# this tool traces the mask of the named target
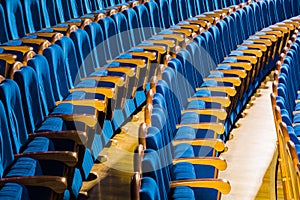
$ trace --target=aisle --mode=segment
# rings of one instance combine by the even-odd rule
[[[224,171],[219,173],[219,177],[227,179],[230,181],[232,188],[230,194],[226,195],[223,195],[223,200],[250,200],[255,199],[256,195],[261,187],[264,176],[272,160],[276,147],[276,135],[275,128],[270,100],[271,86],[271,82],[267,82],[268,89],[261,89],[261,96],[256,98],[253,106],[245,111],[246,116],[238,121],[240,127],[233,130],[231,134],[235,135],[233,139],[227,142],[228,151],[221,155],[227,160],[228,168]],[[270,187],[270,199],[275,199],[274,187],[272,186],[273,182]]]

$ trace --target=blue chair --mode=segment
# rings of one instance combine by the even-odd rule
[[[28,157],[21,157],[14,159],[14,154],[11,143],[5,109],[4,108],[2,102],[0,102],[0,108],[1,112],[0,116],[1,120],[1,133],[0,137],[1,141],[1,170],[0,172],[2,185],[0,189],[0,199],[37,199],[42,196],[46,198],[51,196],[52,192],[53,197],[58,199],[62,197],[67,188],[67,183],[65,178],[61,177],[49,176],[45,176],[45,174],[42,174],[41,167],[40,163],[36,159]],[[37,184],[33,183],[36,181],[40,183]],[[50,186],[53,180],[54,185]]]
[[[66,191],[64,195],[67,199],[74,195],[77,196],[81,187],[82,181],[81,176],[79,170],[75,168],[78,159],[76,153],[72,152],[72,150],[65,153],[63,152],[52,152],[56,150],[54,144],[50,139],[43,137],[33,137],[33,139],[28,140],[28,135],[25,118],[23,114],[24,112],[22,105],[21,99],[21,95],[17,85],[14,81],[6,79],[2,82],[1,87],[1,99],[5,106],[5,112],[8,119],[9,132],[5,133],[10,137],[12,142],[11,147],[15,154],[23,154],[19,157],[34,157],[35,152],[46,152],[44,153],[39,153],[45,155],[43,159],[41,155],[40,161],[41,159],[40,165],[44,168],[43,172],[49,175],[54,175],[65,176],[69,178],[68,185],[69,191]],[[71,163],[69,163],[65,160],[59,158],[59,154],[69,157]],[[22,174],[22,173],[16,176],[28,176],[39,175],[37,174]],[[18,124],[15,124],[13,119],[18,120]],[[28,168],[39,169],[33,166],[29,166]],[[31,165],[36,165],[36,162],[32,161]],[[59,120],[53,119],[52,121],[59,122]],[[40,169],[37,173],[41,173]],[[13,95],[11,92],[14,91]],[[34,173],[33,169],[32,171]]]
[[[166,166],[163,166],[157,153],[158,152],[148,149],[144,153],[144,157],[140,160],[142,160],[141,170],[142,168],[143,178],[148,177],[154,180],[157,186],[153,185],[148,185],[150,190],[158,186],[159,190],[159,197],[162,199],[170,198],[175,199],[185,198],[192,199],[196,196],[196,199],[201,199],[205,198],[200,194],[204,195],[204,193],[212,199],[216,198],[217,190],[221,188],[208,189],[197,189],[194,187],[188,184],[192,182],[197,182],[199,183],[203,181],[200,179],[189,179],[187,183],[184,183],[186,180],[172,181],[171,182],[170,171],[168,171]],[[225,180],[213,179],[209,180],[213,182],[218,182],[225,187],[223,189],[221,192],[227,193],[230,188],[229,184]],[[135,191],[140,193],[140,195],[144,195],[148,196],[149,194],[145,187],[144,189]],[[157,193],[158,191],[155,189],[149,199],[156,199]],[[177,183],[183,183],[180,187]],[[202,186],[204,188],[207,186]],[[205,185],[205,182],[202,183]]]

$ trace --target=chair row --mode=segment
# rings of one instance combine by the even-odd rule
[[[87,179],[94,162],[102,149],[107,143],[116,129],[114,116],[120,117],[124,114],[122,108],[120,115],[116,115],[117,110],[122,107],[122,98],[128,99],[129,117],[144,100],[131,99],[137,95],[136,88],[140,88],[148,79],[144,76],[149,72],[146,66],[147,60],[156,60],[170,47],[170,42],[159,39],[145,43],[107,64],[105,69],[94,70],[106,64],[106,57],[104,60],[102,55],[109,55],[108,59],[112,59],[120,54],[113,54],[118,51],[113,48],[115,43],[109,46],[114,40],[106,40],[105,46],[96,47],[106,38],[110,37],[111,25],[113,17],[105,17],[97,22],[92,22],[71,30],[65,36],[57,33],[52,35],[45,32],[28,38],[18,39],[9,41],[11,46],[0,46],[3,50],[1,57],[1,73],[7,77],[1,79],[1,100],[3,104],[3,127],[9,127],[1,129],[4,144],[12,150],[2,154],[1,165],[4,171],[1,175],[4,186],[0,194],[21,199],[26,198],[37,199],[43,196],[50,199],[68,199],[77,197],[83,180]],[[11,16],[19,20],[23,19],[17,17],[21,7],[20,1],[6,1],[4,7],[5,12],[1,16],[6,16],[10,28],[20,25],[19,21],[13,26],[14,21]],[[129,18],[121,12],[117,14],[126,22]],[[16,190],[13,188],[20,188],[18,193],[6,193],[8,189]],[[137,11],[127,8],[128,17]],[[44,39],[50,36],[56,38],[48,41]],[[4,184],[8,182],[14,182],[22,185]],[[52,30],[65,30],[64,26]],[[41,49],[40,43],[46,43]],[[136,59],[132,62],[134,56],[141,59]],[[152,53],[144,52],[144,48]],[[18,155],[13,159],[13,153]],[[15,33],[21,30],[17,28]],[[133,34],[128,37],[134,38]],[[141,95],[144,90],[140,90]],[[33,184],[35,179],[37,184]]]
[[[290,199],[295,199],[299,198],[299,179],[300,181],[299,172],[299,154],[298,123],[298,100],[299,80],[298,76],[299,72],[298,69],[300,54],[300,42],[299,35],[294,35],[292,39],[288,44],[281,56],[280,61],[277,62],[277,66],[274,77],[273,92],[271,95],[271,99],[278,142],[279,165],[282,176],[282,180],[285,198]]]
[[[226,163],[222,158],[218,157],[219,153],[225,150],[225,144],[219,139],[224,132],[224,121],[233,111],[223,109],[227,106],[223,97],[232,100],[235,106],[241,104],[240,109],[244,107],[247,100],[273,66],[281,51],[299,23],[297,18],[270,26],[262,31],[269,32],[259,39],[262,32],[257,33],[258,36],[250,37],[250,41],[258,39],[260,43],[252,46],[243,41],[258,31],[250,28],[262,26],[257,20],[252,19],[251,11],[253,7],[260,10],[259,4],[253,3],[234,13],[239,17],[233,18],[233,23],[237,31],[244,30],[240,40],[242,45],[238,47],[237,51],[232,52],[231,46],[223,41],[230,41],[230,35],[223,31],[227,26],[228,16],[196,37],[193,42],[187,44],[186,49],[179,51],[176,57],[168,61],[168,67],[160,69],[157,82],[155,78],[147,95],[147,105],[145,111],[145,124],[141,124],[139,141],[141,145],[136,149],[136,171],[132,183],[132,199],[165,199],[169,198],[210,199],[219,199],[222,193],[226,194],[231,190],[228,180],[218,179],[218,170],[226,170]],[[238,19],[243,13],[245,9],[245,21],[253,21],[257,24],[243,26]],[[195,102],[187,101],[196,91],[199,86],[198,95],[203,98],[191,99]],[[270,15],[266,12],[254,16],[270,20]],[[245,97],[245,99],[231,98],[237,94]],[[229,46],[229,52],[222,53],[222,49]],[[216,63],[221,63],[224,59],[225,62],[215,70]],[[257,60],[253,63],[251,57]],[[228,40],[222,40],[223,36]],[[235,115],[242,111],[238,110]],[[235,92],[229,91],[233,88]],[[202,52],[200,48],[205,48]],[[206,42],[207,47],[203,46]]]

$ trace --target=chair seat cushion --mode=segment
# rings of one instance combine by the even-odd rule
[[[23,157],[16,160],[5,177],[14,177],[31,176],[35,176],[42,175],[42,171],[39,164],[37,160],[30,158]]]
[[[44,152],[54,150],[54,146],[51,140],[45,137],[36,137],[28,143],[25,147],[24,153],[35,152]]]
[[[51,115],[62,114],[87,114],[94,115],[95,113],[95,108],[90,106],[81,106],[73,105],[69,103],[65,103],[58,105],[53,111],[51,114]]]
[[[37,132],[50,131],[59,131],[63,130],[63,125],[64,123],[62,119],[60,118],[55,117],[51,118],[48,118],[45,120],[37,131]]]
[[[25,186],[14,183],[6,183],[0,190],[0,200],[29,200],[29,198],[27,190]]]
[[[174,158],[188,158],[195,157],[194,151],[192,146],[188,144],[180,144],[176,146],[174,150]]]
[[[179,186],[181,187],[177,187],[173,190],[172,199],[181,200],[194,200],[195,198],[193,190],[191,188],[187,187]]]
[[[174,164],[172,169],[173,175],[173,180],[179,180],[192,179],[196,179],[196,176],[194,168],[192,164],[186,162],[182,162],[175,165]]]

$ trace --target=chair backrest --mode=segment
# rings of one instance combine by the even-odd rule
[[[121,53],[120,48],[120,46],[117,33],[117,29],[115,21],[110,17],[106,17],[97,22],[100,24],[104,34],[104,44],[106,52],[107,58],[107,59],[111,59],[110,60],[115,58]]]
[[[222,20],[218,22],[217,25],[218,28],[220,33],[221,39],[219,43],[221,43],[221,47],[222,47],[224,53],[223,56],[228,56],[233,49],[232,43],[231,45],[230,42],[230,34],[227,23],[223,20]]]
[[[0,128],[1,126],[0,133],[0,178],[4,177],[3,176],[3,174],[6,168],[10,166],[14,159],[14,154],[12,149],[12,145],[11,143],[9,129],[5,110],[2,102],[0,100]]]
[[[236,45],[237,45],[242,43],[245,38],[246,40],[246,35],[244,31],[243,24],[242,26],[243,22],[241,16],[239,13],[235,12],[236,13],[232,13],[231,16],[233,20],[231,23],[231,31],[234,30],[235,30],[235,36],[238,36],[236,37],[232,36],[232,40],[234,38],[236,38]]]
[[[90,39],[92,51],[94,54],[95,68],[103,67],[106,63],[107,58],[104,44],[104,34],[101,27],[99,23],[94,22],[90,24],[86,26],[85,26],[84,30],[88,33]]]
[[[69,2],[68,0],[56,0],[55,3],[56,3],[57,15],[58,22],[61,23],[65,22],[71,19],[71,14]]]
[[[251,6],[245,6],[243,9],[245,10],[247,18],[247,22],[248,26],[247,25],[248,31],[249,36],[253,35],[257,30],[257,28],[254,15],[253,10]]]
[[[52,111],[56,104],[55,103],[52,84],[50,76],[50,72],[49,65],[47,59],[42,55],[38,54],[28,61],[27,65],[31,67],[35,70],[38,80],[42,107],[43,107],[44,116],[47,116]]]
[[[158,0],[157,2],[160,9],[160,13],[162,22],[162,26],[165,30],[166,29],[170,27],[172,22],[171,20],[169,6],[168,0]]]
[[[20,91],[18,86],[16,82],[10,79],[5,79],[0,85],[0,99],[2,100],[5,110],[6,116],[8,120],[8,123],[9,129],[12,145],[12,147],[14,154],[18,154],[20,150],[21,147],[26,143],[28,138],[28,134],[26,126],[26,122],[24,116],[24,111],[22,103]]]
[[[91,48],[91,44],[89,36],[86,31],[82,30],[83,29],[78,29],[77,31],[70,33],[70,37],[73,41],[76,51],[77,61],[79,68],[81,77],[86,77],[93,72],[94,72],[96,66],[95,65],[95,60],[94,55]]]
[[[83,10],[82,1],[74,0],[69,0],[70,8],[70,13],[72,17],[73,18],[77,18],[83,15]]]
[[[130,32],[132,44],[134,46],[136,46],[141,43],[143,39],[142,36],[139,24],[138,16],[136,12],[131,8],[124,10],[123,12],[127,19],[128,25]]]
[[[277,13],[281,11],[277,10],[277,8],[275,4],[275,1],[271,0],[267,0],[266,2],[268,5],[268,10],[271,21],[271,24],[275,24],[275,23],[279,22],[278,14]]]
[[[171,20],[172,25],[175,25],[179,23],[181,19],[180,18],[180,14],[178,2],[180,0],[169,0],[169,12],[171,13],[169,13]]]
[[[262,21],[264,25],[263,27],[267,27],[270,26],[271,23],[269,14],[268,5],[265,1],[259,1],[258,3],[261,9],[262,14],[263,12],[262,17]]]
[[[154,0],[149,0],[151,1],[146,2],[145,5],[147,8],[150,15],[152,26],[154,30],[154,34],[155,34],[159,33],[162,29],[162,23],[160,11],[158,5]]]
[[[210,57],[210,53],[206,39],[202,36],[200,35],[196,37],[195,36],[194,41],[196,41],[199,46],[200,50],[200,56],[202,57],[198,58],[202,61],[200,62],[201,66],[199,70],[201,72],[202,77],[207,77],[210,73],[210,69],[212,69],[211,64],[212,66],[214,62],[211,56]],[[202,80],[200,83],[202,84]],[[200,80],[202,79],[200,78],[199,78]]]
[[[55,44],[51,45],[51,46],[44,50],[43,54],[46,58],[48,62],[50,71],[51,82],[53,87],[53,92],[55,100],[56,101],[60,101],[64,99],[69,93],[69,88],[70,90],[69,84],[69,80],[65,78],[67,77],[66,71],[67,73],[65,62],[65,56],[63,51],[59,45]]]
[[[5,11],[8,27],[9,38],[12,39],[18,39],[25,36],[26,34],[26,30],[24,20],[25,15],[23,14],[22,5],[20,1],[21,0],[16,0],[14,1],[3,1],[2,3]]]
[[[132,46],[131,40],[130,33],[128,25],[128,22],[125,16],[122,12],[119,12],[115,14],[110,17],[115,21],[118,32],[118,36],[120,43],[121,52],[125,52],[129,50]]]
[[[72,88],[79,82],[82,77],[82,74],[79,73],[80,69],[79,68],[77,57],[76,50],[74,43],[72,39],[66,36],[65,36],[60,39],[61,40],[56,41],[56,44],[60,46],[63,51],[65,56],[66,72],[65,72],[68,78],[68,83],[70,88]]]
[[[275,5],[276,7],[278,19],[280,22],[284,20],[285,18],[286,20],[286,12],[284,6],[286,5],[283,5],[289,2],[285,0],[284,3],[280,0],[274,0]],[[288,11],[291,12],[291,10]]]
[[[9,40],[8,35],[7,28],[5,27],[7,27],[6,23],[5,14],[1,3],[0,5],[0,28],[1,26],[0,33],[0,44],[3,43],[7,42]]]
[[[208,31],[212,34],[214,43],[215,43],[214,50],[216,53],[216,64],[217,64],[221,63],[224,59],[225,55],[221,41],[222,41],[221,39],[221,35],[219,29],[218,30],[217,26],[211,26]]]
[[[187,1],[185,0],[179,0],[177,1],[179,10],[177,11],[179,11],[180,21],[183,21],[189,18],[190,17],[192,17],[190,13],[189,12],[189,6]]]
[[[22,68],[14,73],[14,79],[17,84],[18,84],[21,94],[22,101],[23,105],[24,113],[27,129],[30,133],[31,133],[35,132],[36,128],[37,127],[41,124],[44,119],[43,111],[42,111],[40,99],[39,85],[38,83],[37,76],[33,68],[29,67],[22,67]]]
[[[55,0],[41,0],[41,8],[42,12],[41,16],[43,17],[43,27],[47,27],[46,28],[57,25],[58,23],[58,18],[56,14],[56,5]]]
[[[150,16],[148,11],[145,5],[141,4],[140,4],[134,7],[135,12],[136,11],[139,18],[139,21],[142,35],[142,39],[145,40],[149,39],[154,33],[154,31],[152,25],[150,21]]]
[[[41,9],[39,0],[24,0],[23,3],[24,7],[24,11],[26,18],[26,24],[28,32],[31,33],[36,32],[42,29],[42,22]]]
[[[203,77],[205,65],[203,65],[203,61],[201,55],[201,48],[198,44],[197,41],[193,41],[186,46],[186,48],[191,56],[192,57],[192,61],[191,62],[193,71],[194,81],[195,79],[194,87],[196,88],[200,87],[203,82]]]

